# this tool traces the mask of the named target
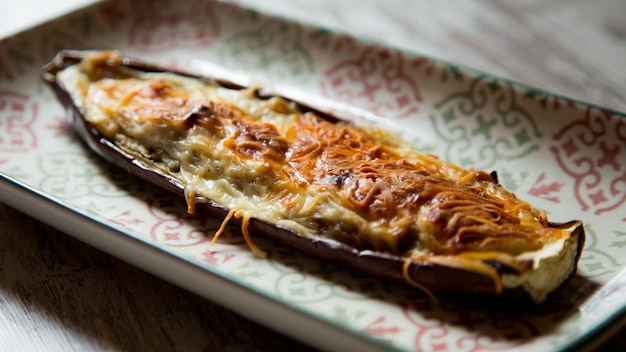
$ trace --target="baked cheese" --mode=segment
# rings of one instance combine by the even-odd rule
[[[255,218],[292,230],[302,236],[330,238],[362,250],[370,250],[406,257],[408,266],[412,261],[425,261],[485,273],[504,286],[530,285],[540,300],[571,272],[571,263],[553,280],[546,280],[544,274],[532,272],[544,258],[562,265],[576,255],[575,251],[553,256],[544,251],[559,254],[566,246],[571,230],[551,227],[545,214],[506,190],[489,173],[462,168],[416,150],[408,143],[384,131],[329,121],[316,112],[303,112],[297,104],[277,96],[260,98],[256,88],[231,89],[212,82],[165,72],[145,72],[128,68],[116,52],[95,52],[86,56],[80,64],[71,66],[58,73],[58,81],[71,95],[75,105],[98,131],[135,159],[182,184],[190,213],[194,211],[195,204],[209,199],[231,210],[224,224],[233,216],[244,218],[243,232],[249,245],[258,255],[263,255],[246,232],[247,220]],[[489,263],[496,261],[526,274],[501,277]]]

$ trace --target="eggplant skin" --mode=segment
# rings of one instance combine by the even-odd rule
[[[497,297],[540,303],[546,299],[533,297],[521,286],[498,288],[500,284],[489,275],[459,267],[446,266],[429,262],[412,261],[408,268],[403,268],[408,258],[369,250],[361,250],[331,239],[302,236],[293,231],[252,217],[247,227],[252,237],[261,237],[296,249],[308,256],[388,282],[409,286],[405,273],[416,283],[438,296],[450,297],[454,299],[472,297]],[[65,109],[69,122],[87,146],[102,158],[140,179],[181,199],[184,197],[183,185],[171,178],[140,163],[115,145],[86,120],[82,112],[74,103],[69,93],[57,80],[57,73],[68,67],[78,64],[88,52],[84,51],[62,50],[42,69],[41,78],[49,86]],[[246,88],[224,79],[201,76],[178,70],[173,70],[124,56],[122,65],[143,72],[167,72],[207,81],[232,89],[241,89]],[[552,228],[573,228],[568,243],[576,248],[568,277],[559,285],[565,285],[575,274],[585,241],[585,234],[582,222],[576,220],[565,223],[549,223]],[[196,205],[201,211],[220,219],[224,219],[230,210],[210,200]],[[304,102],[295,102],[284,96],[284,98],[297,104],[302,110],[311,111],[332,122],[342,120],[309,106]],[[516,274],[515,270],[498,263],[488,263],[497,271],[500,276]],[[231,219],[232,224],[241,225],[241,219]]]

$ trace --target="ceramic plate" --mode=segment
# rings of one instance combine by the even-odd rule
[[[618,318],[626,308],[626,231],[626,116],[441,62],[242,9],[232,5],[194,0],[185,2],[121,0],[97,5],[4,40],[0,51],[0,200],[54,225],[76,237],[276,329],[324,349],[367,349],[487,351],[527,351],[567,349],[578,345]],[[432,152],[449,161],[490,171],[498,170],[501,182],[521,197],[546,210],[553,221],[583,219],[588,236],[578,275],[546,305],[520,311],[514,307],[476,307],[463,302],[433,303],[422,294],[372,280],[305,257],[287,248],[269,245],[268,259],[255,258],[236,229],[230,229],[210,251],[208,242],[221,221],[187,214],[183,203],[134,180],[91,154],[66,125],[63,109],[39,78],[40,67],[63,48],[79,49],[119,49],[123,54],[178,68],[201,71],[218,67],[279,84],[305,96],[326,98],[327,108],[354,106],[354,116],[399,132],[423,151]]]

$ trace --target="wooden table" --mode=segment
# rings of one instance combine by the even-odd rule
[[[309,350],[306,346],[267,329],[73,239],[11,208],[8,204],[0,207],[0,350],[46,350],[50,351],[89,350],[118,350],[245,351],[262,350],[282,351]],[[255,3],[258,8],[427,55],[458,63],[571,97],[626,112],[626,2],[619,0],[587,0],[459,1],[338,1],[274,0]],[[622,329],[602,346],[608,350],[626,350],[626,329]],[[238,3],[254,3],[247,0]]]

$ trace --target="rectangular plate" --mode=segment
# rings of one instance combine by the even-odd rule
[[[0,200],[51,224],[84,241],[284,333],[324,349],[399,350],[486,350],[529,351],[574,348],[615,320],[626,310],[626,257],[621,254],[626,243],[626,116],[438,61],[256,13],[232,5],[194,0],[186,2],[115,1],[97,5],[4,40],[0,53]],[[59,49],[117,49],[126,55],[189,70],[214,72],[215,65],[252,75],[262,81],[275,82],[300,95],[323,98],[321,104],[400,133],[420,149],[461,165],[499,172],[500,182],[523,198],[548,212],[551,221],[584,220],[588,238],[576,277],[547,304],[532,308],[473,306],[467,302],[434,303],[420,293],[382,283],[302,256],[284,247],[269,245],[268,259],[255,258],[235,228],[224,234],[210,252],[209,241],[221,220],[188,215],[184,203],[145,186],[91,154],[66,125],[63,109],[39,78],[40,69]]]

